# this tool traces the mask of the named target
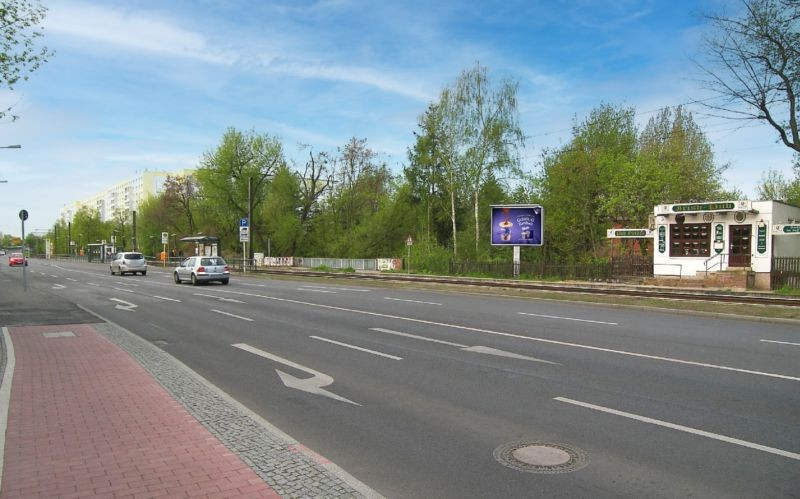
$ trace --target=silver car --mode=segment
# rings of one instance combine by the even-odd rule
[[[218,281],[225,285],[229,284],[230,271],[226,262],[221,256],[193,256],[185,259],[179,266],[175,268],[173,275],[175,283],[179,284],[184,281],[189,281],[194,285],[205,282]]]
[[[110,263],[110,271],[113,276],[117,273],[121,275],[128,273],[135,274],[140,273],[145,276],[147,272],[147,265],[146,260],[143,254],[138,252],[119,252]]]

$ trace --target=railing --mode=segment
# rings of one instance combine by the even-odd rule
[[[654,264],[654,270],[656,266],[665,267],[678,267],[678,272],[676,275],[680,278],[682,277],[682,264],[662,264],[658,263],[660,264]],[[664,275],[671,276],[676,274],[659,274],[657,274],[660,275]]]
[[[724,264],[726,264],[728,255],[727,253],[721,253],[713,256],[705,260],[704,264],[706,277],[709,271],[711,271],[718,266],[720,271],[722,270]],[[714,259],[719,259],[719,262],[712,263]]]
[[[800,257],[773,257],[771,269],[771,289],[775,290],[785,287],[796,289],[800,289]]]

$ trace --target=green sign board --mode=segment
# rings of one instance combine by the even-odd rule
[[[662,225],[658,230],[658,249],[659,253],[666,253],[666,227]]]
[[[616,230],[617,229],[609,231],[609,237],[624,238],[639,238],[650,237],[651,235],[650,231],[646,229],[636,229]]]
[[[757,233],[757,252],[761,254],[765,253],[767,249],[767,225],[762,223],[758,226]]]
[[[713,246],[714,250],[717,254],[721,254],[724,248],[724,226],[721,224],[716,224],[715,229],[715,237]]]
[[[672,212],[692,212],[715,211],[727,211],[735,209],[735,203],[731,202],[722,202],[718,203],[702,203],[690,204],[672,205]]]
[[[800,225],[783,225],[782,228],[782,232],[787,234],[800,233]]]

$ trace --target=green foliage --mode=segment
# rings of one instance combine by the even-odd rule
[[[272,177],[285,163],[281,142],[277,138],[266,135],[260,135],[252,131],[244,133],[230,127],[224,135],[220,144],[215,150],[205,154],[196,173],[197,182],[203,195],[202,207],[208,217],[203,226],[198,226],[201,232],[220,236],[222,247],[230,252],[236,252],[239,246],[238,235],[238,221],[249,214],[249,202],[252,202],[253,214],[258,213],[264,200],[268,185]],[[266,221],[258,219],[250,220],[250,229],[254,243],[261,242],[259,247],[249,249],[253,251],[266,251],[263,245]]]
[[[28,79],[28,74],[36,70],[52,56],[53,52],[44,47],[36,48],[37,39],[43,36],[43,28],[38,27],[44,19],[47,9],[35,1],[21,0],[1,0],[0,5],[0,85],[12,90],[19,81]],[[0,111],[0,119],[7,117],[12,107]],[[19,116],[11,115],[11,120],[15,121]]]

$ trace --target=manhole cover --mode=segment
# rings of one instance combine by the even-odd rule
[[[574,447],[556,443],[523,441],[505,444],[495,449],[493,454],[496,460],[505,466],[520,471],[548,474],[568,473],[585,467],[588,463],[588,459],[583,451]]]

